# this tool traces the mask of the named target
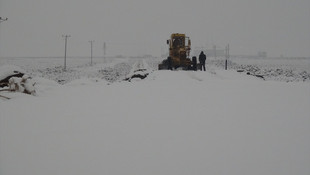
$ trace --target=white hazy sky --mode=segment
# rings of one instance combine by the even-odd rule
[[[68,56],[90,56],[90,45],[89,40],[94,40],[94,56],[103,56],[103,42],[107,42],[107,55],[115,55],[119,54],[132,55],[152,54],[158,56],[162,53],[167,51],[166,39],[170,37],[170,33],[185,33],[191,38],[193,47],[206,47],[210,48],[214,45],[224,48],[226,44],[230,43],[231,54],[255,54],[259,51],[266,51],[269,56],[310,56],[310,0],[176,0],[42,0],[0,0],[0,16],[9,18],[0,24],[0,56],[64,56],[64,40],[61,36],[65,34],[71,35],[68,41]]]

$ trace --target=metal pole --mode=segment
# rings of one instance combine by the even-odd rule
[[[228,46],[226,46],[225,49],[225,70],[227,70],[227,60],[228,50]]]
[[[106,61],[106,42],[104,42],[103,47],[104,60],[104,64]]]
[[[64,63],[64,70],[66,70],[66,58],[67,44],[67,35],[65,38],[65,50]]]
[[[92,40],[90,41],[89,41],[91,45],[91,67],[92,65],[92,61],[93,63],[92,59],[93,55],[92,57],[93,44],[94,41]]]
[[[66,38],[65,39],[65,50],[64,63],[64,69],[66,72],[66,64],[67,50],[67,41],[68,37],[72,37],[69,35],[63,35],[62,37]]]
[[[225,51],[226,49],[226,53],[225,56],[226,54],[225,66],[225,70],[227,70],[227,65],[228,67],[227,63],[228,65],[229,53],[229,44],[227,45]]]

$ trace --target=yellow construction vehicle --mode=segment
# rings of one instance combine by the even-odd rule
[[[194,69],[196,58],[192,62],[189,57],[191,48],[191,42],[189,38],[184,34],[174,33],[172,34],[171,35],[171,39],[167,40],[167,44],[169,45],[169,54],[168,58],[164,60],[158,65],[158,69],[161,70],[168,69],[172,70],[173,69],[177,69],[181,68],[183,70],[190,70]]]

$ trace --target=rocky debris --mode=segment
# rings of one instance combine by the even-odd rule
[[[98,71],[103,77],[101,77],[111,83],[123,78],[124,77],[129,73],[131,69],[131,65],[127,63],[120,63],[118,64],[117,64],[113,67],[107,67]]]
[[[15,74],[9,76],[1,80],[0,81],[0,87],[4,87],[8,86],[9,82],[10,79],[16,77],[20,77],[24,76],[24,73],[19,73],[21,72],[14,71]]]
[[[239,64],[238,64],[232,60],[228,60],[228,69],[233,69],[241,73],[245,73],[248,75],[255,76],[259,78],[261,78],[265,80],[280,81],[289,82],[297,82],[301,81],[306,82],[310,82],[310,71],[303,69],[298,69],[298,67],[288,66],[284,64],[285,65],[268,65],[268,60],[266,60],[267,63],[264,65]],[[225,64],[225,60],[223,59],[207,59],[207,66],[206,64],[207,70],[209,66],[214,66],[218,68],[224,69]]]
[[[237,72],[244,72],[244,70],[242,69],[238,69]]]
[[[141,79],[145,79],[149,74],[147,70],[145,69],[140,69],[135,71],[133,71],[135,72],[131,74],[125,78],[125,81],[129,81],[130,82],[131,80],[136,78]]]
[[[251,74],[251,72],[248,72],[245,74],[250,75],[263,79],[264,81],[265,79],[263,75]],[[237,70],[237,72],[238,72],[238,71]]]
[[[22,78],[18,77],[11,77],[9,80],[9,90],[15,92],[20,92],[28,94],[35,95],[35,86],[34,88],[35,82],[32,81],[31,77],[25,75]]]
[[[35,95],[36,91],[35,90],[35,82],[32,81],[31,77],[30,77],[21,71],[20,72],[20,68],[9,66],[5,66],[7,67],[0,67],[2,68],[0,74],[0,92],[6,91],[11,92],[19,92],[28,94]],[[3,95],[0,95],[0,97],[6,99],[10,99],[10,98]]]
[[[241,65],[240,64],[239,69],[245,70],[245,73],[246,71],[248,75],[253,75],[260,78],[264,78],[266,80],[273,80],[289,82],[308,81],[310,81],[310,72],[304,71],[299,71],[295,69],[291,69],[287,68],[286,69],[282,68],[263,68],[265,67],[259,68],[258,66],[250,65]]]
[[[21,92],[23,93],[35,95],[35,90],[34,85],[36,84],[32,82],[30,77],[23,72],[19,67],[13,66],[3,66],[2,68],[1,66],[0,77],[0,92],[6,91],[13,92]],[[10,98],[0,94],[0,97],[6,99],[10,99]]]
[[[16,66],[1,66],[0,69],[0,88],[7,87],[9,83],[9,79],[13,77],[20,77],[24,76],[25,73],[24,72],[22,69]]]
[[[150,73],[150,68],[146,62],[145,60],[141,60],[137,61],[133,66],[132,69],[129,74],[128,74],[124,80],[129,82],[133,80],[134,79],[145,79]]]

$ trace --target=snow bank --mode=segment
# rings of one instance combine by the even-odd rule
[[[11,77],[9,80],[9,90],[13,92],[20,92],[28,94],[35,95],[35,88],[34,86],[35,84],[29,76],[25,75],[24,74],[21,78],[17,77]]]
[[[132,68],[128,75],[127,74],[125,80],[128,81],[133,81],[131,80],[138,81],[142,79],[145,79],[152,71],[152,70],[148,64],[147,64],[145,60],[139,60],[134,64],[133,64]]]

